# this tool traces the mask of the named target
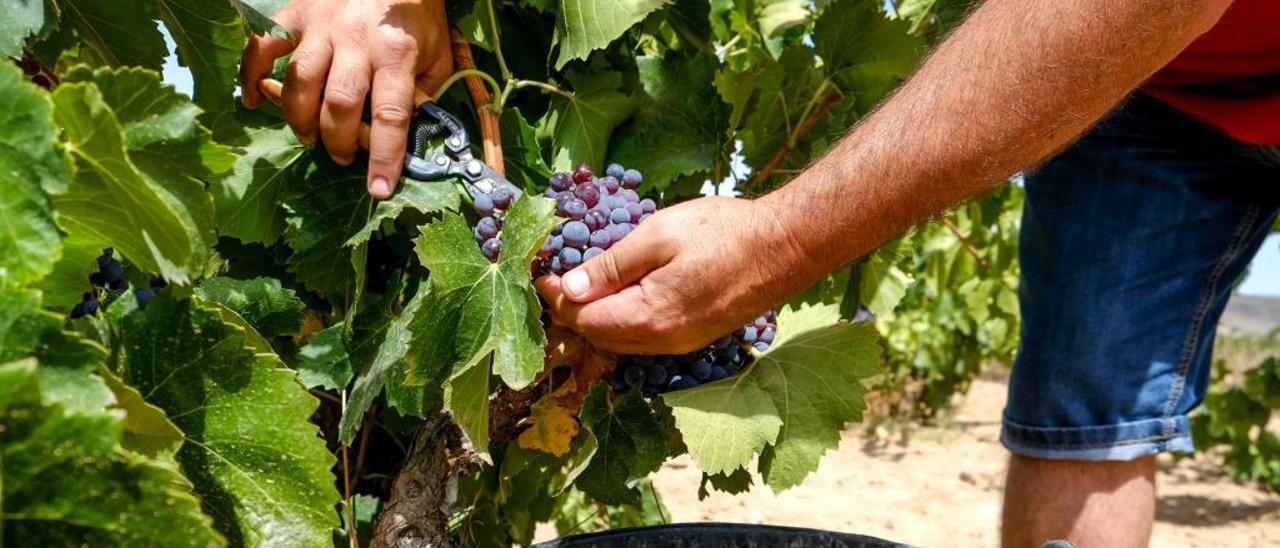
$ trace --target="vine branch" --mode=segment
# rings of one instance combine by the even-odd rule
[[[986,260],[980,256],[976,248],[960,231],[958,226],[949,219],[945,217],[941,219],[942,224],[952,232],[959,240],[964,248],[984,269],[988,268],[988,264]]]
[[[826,97],[817,108],[806,110],[807,114],[792,131],[787,140],[775,152],[766,163],[753,177],[750,182],[750,186],[757,186],[770,177],[786,158],[799,139],[808,134],[819,121],[835,107],[844,96],[839,92]]]

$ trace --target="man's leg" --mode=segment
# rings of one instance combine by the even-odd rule
[[[1280,165],[1264,159],[1256,147],[1242,145],[1139,95],[1073,146],[1027,177],[1020,249],[1021,347],[1011,375],[1001,441],[1014,454],[1007,479],[1003,529],[1007,548],[1036,547],[1047,540],[1066,537],[1083,547],[1143,546],[1149,537],[1154,511],[1154,454],[1193,451],[1187,414],[1201,402],[1207,388],[1215,327],[1235,283],[1274,222],[1280,202]]]
[[[1041,459],[1012,455],[1007,475],[1002,520],[1002,544],[1007,547],[1034,547],[1049,539],[1066,539],[1080,547],[1139,548],[1147,545],[1154,515],[1154,485],[1155,457],[1145,457],[1129,461],[1101,461],[1097,462]]]

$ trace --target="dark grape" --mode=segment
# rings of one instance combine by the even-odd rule
[[[638,193],[632,189],[624,189],[620,194],[625,204],[634,203],[638,204],[640,200]]]
[[[612,242],[616,243],[623,239],[627,235],[631,232],[631,224],[612,224],[606,228]]]
[[[771,344],[774,340],[776,332],[775,328],[771,326],[766,326],[764,330],[760,332],[758,341]]]
[[[558,273],[564,272],[558,254],[551,259],[550,266],[550,271]]]
[[[632,365],[625,369],[624,378],[629,385],[634,386],[644,383],[646,379],[646,372],[644,366]]]
[[[756,342],[758,338],[758,333],[756,327],[753,325],[748,325],[743,328],[740,337],[743,342],[749,344]]]
[[[512,188],[504,184],[493,189],[491,196],[494,206],[499,209],[505,210],[510,207],[516,195]]]
[[[762,342],[757,342],[752,345],[755,349],[761,352],[767,351],[770,347],[769,343],[767,343],[760,341]]]
[[[625,171],[624,167],[617,163],[613,163],[608,165],[605,172],[607,176],[612,177],[616,179],[621,179],[624,175]]]
[[[564,270],[569,270],[581,264],[582,260],[582,254],[578,249],[567,247],[560,251],[559,258],[560,264]]]
[[[589,245],[597,248],[606,249],[611,246],[612,240],[606,230],[597,230],[590,233],[589,238]]]
[[[474,199],[474,208],[477,213],[483,217],[491,216],[493,214],[495,206],[492,197],[488,194],[478,194]]]
[[[589,165],[585,164],[581,164],[573,172],[572,178],[575,183],[581,184],[590,182],[595,175]]]
[[[617,193],[621,187],[619,180],[619,178],[610,176],[600,179],[600,186],[605,190],[607,194],[612,195]]]
[[[497,220],[493,217],[483,217],[477,224],[475,229],[476,235],[482,242],[491,238],[497,237],[499,230],[499,225]]]
[[[149,283],[149,287],[153,289],[158,289],[167,286],[167,282],[165,281],[163,277],[156,276],[151,278]]]
[[[627,223],[631,221],[631,217],[628,211],[624,208],[616,208],[610,214],[610,223],[617,224]]]
[[[651,364],[645,367],[645,380],[647,384],[658,386],[665,384],[668,378],[668,373],[664,366],[657,364]]]
[[[542,258],[546,258],[550,257],[558,252],[554,246],[553,236],[548,236],[543,242],[538,251],[537,256]]]
[[[582,220],[585,216],[588,210],[588,206],[581,200],[574,198],[565,203],[563,209],[564,215],[563,215],[575,220]]]
[[[501,241],[497,238],[490,238],[483,243],[481,247],[482,252],[486,258],[495,262],[501,250]]]
[[[103,249],[101,255],[96,260],[99,271],[105,270],[108,264],[114,261],[113,252],[114,252],[113,248],[109,247]]]
[[[578,185],[574,191],[575,197],[584,202],[589,207],[594,207],[599,202],[600,196],[600,188],[592,184],[584,184],[582,185]]]
[[[133,291],[139,308],[144,310],[154,297],[155,295],[155,290],[151,288],[140,288]]]
[[[643,180],[641,173],[637,170],[633,169],[627,169],[621,179],[623,187],[629,189],[636,189]]]
[[[708,379],[707,378],[708,382],[712,382],[720,380],[727,378],[729,374],[726,368],[718,365],[711,367],[711,373]]]
[[[593,231],[601,229],[608,225],[608,212],[597,209],[592,209],[584,217],[583,222]]]
[[[693,388],[697,387],[700,384],[693,378],[681,375],[673,375],[667,386],[668,389],[672,391]]]
[[[578,248],[586,245],[590,239],[591,232],[587,226],[581,221],[571,221],[563,225],[562,235],[565,245],[571,247]]]
[[[701,359],[694,363],[689,370],[690,374],[696,379],[700,381],[704,381],[710,377],[712,368],[712,364],[704,359]]]
[[[562,172],[559,172],[551,175],[549,188],[555,191],[565,191],[570,189],[573,185],[573,180],[570,174]]]
[[[100,272],[94,272],[89,275],[89,280],[91,284],[96,287],[106,287],[107,283],[104,275]]]
[[[582,260],[584,263],[589,260],[603,253],[605,251],[598,247],[591,247],[584,252],[582,256]]]
[[[629,222],[634,223],[638,223],[642,217],[643,213],[641,206],[637,203],[628,203],[624,209],[629,215]]]
[[[119,293],[128,290],[130,286],[128,280],[120,279],[109,283],[109,289],[114,293]]]
[[[657,208],[654,200],[648,198],[644,198],[639,203],[641,207],[644,214],[651,214],[655,212]]]

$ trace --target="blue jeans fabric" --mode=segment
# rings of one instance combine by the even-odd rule
[[[1245,145],[1193,120],[1147,96],[1137,93],[1079,141],[1026,177],[1026,204],[1020,232],[1022,344],[1012,372],[1000,441],[1015,454],[1039,458],[1081,460],[1128,460],[1161,452],[1193,451],[1187,416],[1206,396],[1216,325],[1234,285],[1265,238],[1280,209],[1280,148]]]

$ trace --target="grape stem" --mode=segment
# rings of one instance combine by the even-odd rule
[[[493,4],[493,0],[485,0],[486,9],[490,28],[490,36],[492,43],[492,48],[497,60],[502,78],[508,81],[512,80],[513,76],[508,67],[502,52],[501,43],[496,18],[496,13]],[[495,96],[497,91],[495,86]]]
[[[954,222],[945,217],[941,219],[942,224],[952,232],[959,240],[964,248],[984,269],[988,268],[988,264],[986,260],[980,256],[975,246],[960,232],[959,228]]]
[[[452,85],[466,77],[475,76],[480,78],[486,82],[492,90],[495,96],[500,96],[502,92],[498,82],[491,76],[483,71],[473,68],[456,71],[444,81],[434,94],[436,98],[443,97]]]
[[[837,88],[836,93],[829,95],[815,108],[811,109],[807,108],[799,123],[790,132],[787,142],[783,143],[767,162],[754,176],[750,182],[750,186],[757,186],[770,177],[786,158],[798,141],[816,126],[817,122],[833,109],[844,97]],[[815,99],[820,96],[815,94]],[[810,104],[815,102],[811,99]]]

